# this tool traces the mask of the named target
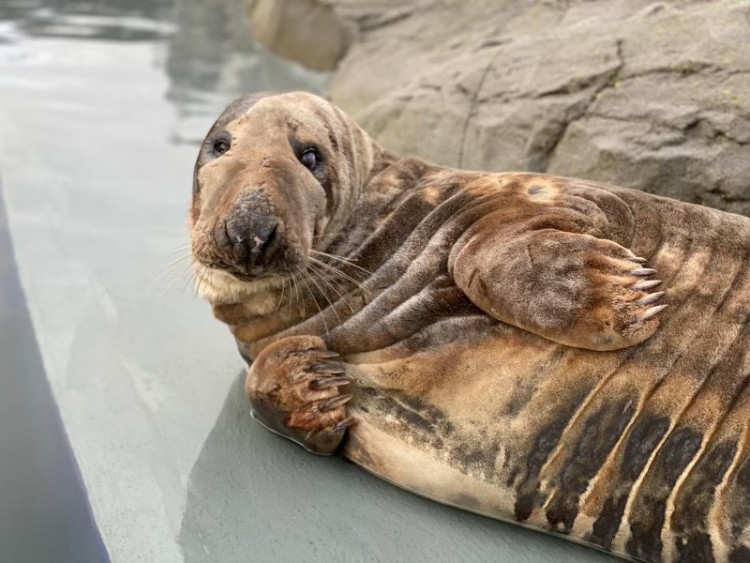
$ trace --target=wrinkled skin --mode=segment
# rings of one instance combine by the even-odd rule
[[[199,291],[213,306],[215,316],[230,326],[242,355],[250,364],[246,387],[258,421],[316,453],[339,453],[408,490],[469,510],[538,527],[639,560],[691,561],[740,560],[750,553],[750,462],[747,457],[750,365],[750,219],[621,188],[536,174],[473,173],[441,168],[384,152],[340,110],[311,94],[293,93],[243,97],[224,111],[205,139],[197,162],[190,223]]]

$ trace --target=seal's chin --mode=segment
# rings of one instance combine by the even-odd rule
[[[194,245],[193,250],[196,290],[199,295],[214,304],[236,303],[251,297],[256,298],[260,293],[269,292],[282,287],[287,281],[300,272],[308,269],[310,249],[303,249],[301,244],[287,251],[276,260],[271,261],[265,265],[249,264],[240,257],[228,257],[207,246]]]
[[[252,276],[245,275],[241,278],[225,270],[202,265],[196,261],[195,270],[197,294],[214,304],[237,303],[271,290],[282,286],[286,279],[287,275],[269,273]]]
[[[285,277],[289,273],[281,271],[278,272],[274,271],[245,268],[241,266],[230,266],[220,269],[237,280],[243,282],[250,283],[254,283],[260,280],[273,278],[276,277]]]

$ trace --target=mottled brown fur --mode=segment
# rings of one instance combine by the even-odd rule
[[[320,453],[338,450],[354,462],[402,487],[437,500],[498,518],[513,520],[608,549],[622,556],[645,561],[740,561],[750,555],[750,323],[750,219],[622,188],[544,175],[478,173],[447,169],[385,153],[339,110],[312,95],[295,93],[243,98],[228,109],[208,135],[197,164],[191,225],[200,291],[213,305],[215,316],[229,325],[246,359],[253,360],[246,386],[260,418],[271,428]],[[222,244],[221,221],[254,222],[278,221],[277,249],[261,268],[242,261],[247,248]],[[311,145],[325,165],[312,171],[301,164],[299,154]],[[211,142],[220,134],[231,134],[231,149],[220,156],[210,155]]]

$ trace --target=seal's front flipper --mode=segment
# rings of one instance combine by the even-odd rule
[[[646,266],[645,261],[617,243],[589,235],[549,229],[488,232],[478,232],[460,250],[452,263],[452,271],[455,282],[478,307],[499,320],[519,327],[559,343],[592,350],[615,350],[638,344],[651,336],[659,326],[658,314],[666,305],[660,303],[665,293],[660,287],[661,281],[653,278],[657,270]]]
[[[334,454],[354,420],[346,416],[345,404],[351,399],[352,395],[340,393],[340,388],[352,382],[346,375],[346,365],[337,360],[339,354],[326,350],[321,338],[309,336],[297,336],[283,339],[270,345],[262,351],[254,361],[249,371],[246,383],[246,390],[253,405],[253,417],[269,430],[295,441],[313,453],[327,455]]]

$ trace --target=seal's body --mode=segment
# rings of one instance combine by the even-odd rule
[[[750,219],[626,189],[544,175],[475,173],[447,169],[385,153],[339,110],[314,96],[297,93],[243,98],[228,108],[206,137],[197,165],[191,221],[200,292],[213,303],[215,316],[230,325],[243,356],[252,362],[246,386],[260,421],[318,453],[338,451],[361,466],[406,489],[468,510],[541,528],[635,559],[653,561],[750,561],[750,322]]]

